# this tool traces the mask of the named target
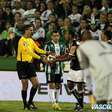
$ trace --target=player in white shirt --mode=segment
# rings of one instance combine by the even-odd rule
[[[80,22],[81,15],[82,14],[78,13],[78,9],[77,6],[73,6],[72,9],[72,13],[68,16],[73,24],[73,22]]]
[[[86,35],[89,35],[87,34],[91,32],[89,31],[85,31],[83,34],[82,40],[82,44],[79,47],[77,51],[79,61],[82,69],[89,68],[90,71],[92,76],[93,76],[95,83],[95,90],[94,94],[96,98],[97,103],[104,104],[108,103],[108,102],[112,101],[112,82],[111,84],[112,76],[112,46],[106,42],[93,40],[88,39]],[[87,41],[84,40],[89,40]]]

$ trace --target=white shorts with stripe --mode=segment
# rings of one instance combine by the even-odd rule
[[[68,76],[68,80],[75,82],[83,82],[83,74],[82,70],[77,70],[77,71],[70,69]]]

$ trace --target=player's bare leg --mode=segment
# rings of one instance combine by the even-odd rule
[[[61,110],[60,105],[59,107],[58,101],[60,89],[60,84],[58,83],[49,83],[49,93],[48,91],[50,99],[52,103],[52,108],[55,110]]]
[[[74,96],[77,99],[78,103],[76,104],[75,111],[79,111],[80,112],[82,111],[83,108],[83,91],[82,92],[83,88],[82,85],[81,85],[81,87],[80,87],[80,92],[75,89],[74,89],[74,86],[76,86],[76,83],[72,81],[69,80],[67,81],[68,88],[71,94],[73,94]],[[81,84],[82,84],[82,83]],[[78,87],[79,88],[79,87]],[[79,89],[78,90],[79,90]]]
[[[61,110],[61,108],[58,101],[59,101],[59,97],[60,91],[61,83],[56,83],[55,86],[55,94],[56,102],[55,106],[56,110]]]
[[[55,83],[51,82],[52,83],[48,83],[48,93],[52,104],[52,108],[55,109],[56,98],[55,97]]]

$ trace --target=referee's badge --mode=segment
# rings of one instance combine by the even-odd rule
[[[27,42],[23,42],[23,44],[26,48],[28,45],[28,43]]]

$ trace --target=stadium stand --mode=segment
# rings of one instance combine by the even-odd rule
[[[13,57],[15,57],[17,49],[18,41],[20,38],[22,34],[22,29],[24,24],[28,24],[32,23],[33,24],[35,28],[34,35],[34,40],[36,37],[36,40],[41,48],[43,48],[46,43],[50,40],[51,34],[53,30],[58,29],[61,35],[61,37],[60,41],[64,43],[68,46],[68,45],[72,38],[80,39],[80,35],[83,31],[84,29],[84,25],[83,21],[81,24],[81,18],[86,18],[86,23],[88,24],[88,28],[90,29],[94,39],[101,41],[101,32],[106,29],[109,31],[110,39],[109,39],[111,42],[112,34],[112,1],[108,0],[29,0],[31,1],[23,0],[0,0],[0,57],[1,63],[2,63],[4,59],[4,57],[12,56],[12,58],[7,58],[7,64],[9,60],[14,60],[10,62],[14,62],[14,63],[12,67],[4,66],[1,64],[0,68],[2,71],[1,67],[5,70],[7,68],[12,68],[9,70],[15,70],[15,61]],[[40,71],[40,65],[36,65],[36,66]],[[41,23],[37,22],[35,22],[35,20],[39,20],[39,18]]]

